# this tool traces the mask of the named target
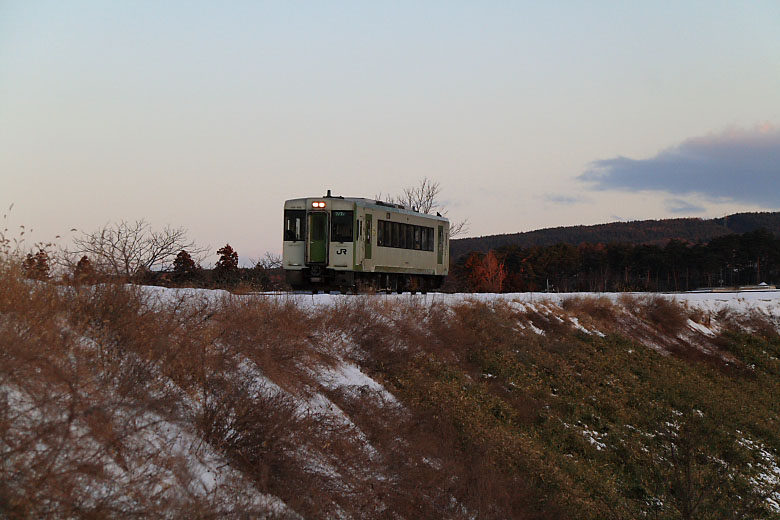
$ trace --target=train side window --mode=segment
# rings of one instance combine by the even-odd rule
[[[353,211],[348,211],[334,210],[332,213],[332,221],[331,240],[338,242],[353,242],[353,226],[354,220]]]
[[[298,241],[303,240],[305,232],[305,210],[284,210],[284,241]]]
[[[384,237],[385,235],[384,245],[387,247],[392,247],[392,223],[388,221],[383,221],[384,229]]]
[[[389,220],[379,220],[377,223],[377,245],[380,246],[425,251],[435,251],[436,245],[434,228],[409,224],[387,221]],[[358,237],[361,232],[361,221],[358,221]]]
[[[384,232],[385,238],[384,245],[387,247],[392,247],[392,223],[388,221],[384,221]]]

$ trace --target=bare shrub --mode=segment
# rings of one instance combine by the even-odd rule
[[[311,433],[315,425],[312,421],[299,415],[295,403],[283,394],[258,394],[250,390],[243,381],[228,380],[220,377],[209,377],[204,386],[204,400],[201,412],[196,419],[196,424],[204,434],[204,439],[224,453],[238,468],[251,477],[262,490],[287,497],[294,496],[294,489],[283,489],[304,476],[295,460],[299,436],[304,438]]]
[[[282,387],[296,393],[316,385],[312,376],[306,369],[307,366],[332,363],[325,352],[313,347],[321,339],[316,336],[317,325],[312,318],[290,301],[231,298],[223,302],[209,319],[210,324],[218,333],[216,341],[223,344],[253,363],[266,376]]]
[[[490,303],[484,303],[474,301],[453,307],[456,327],[455,333],[471,340],[472,344],[485,349],[493,349],[504,348],[508,342],[513,341],[514,331],[513,326],[518,314],[505,302],[498,301]]]
[[[688,311],[680,304],[670,299],[659,296],[654,296],[643,301],[643,315],[652,323],[658,326],[668,333],[673,334],[678,334],[686,326],[688,318]]]
[[[624,309],[629,312],[633,314],[640,312],[641,308],[641,298],[634,294],[625,292],[619,294],[617,298],[617,304]]]
[[[274,510],[235,470],[224,470],[214,484],[202,481],[199,467],[206,462],[212,472],[225,464],[218,454],[201,441],[186,420],[189,400],[174,381],[186,382],[205,359],[194,355],[205,331],[197,326],[204,316],[175,302],[164,310],[152,311],[138,292],[125,286],[109,284],[71,289],[45,284],[23,282],[19,271],[0,273],[4,290],[0,299],[0,483],[0,502],[4,515],[19,517],[215,516],[219,514],[265,515]],[[178,351],[185,355],[176,362]]]
[[[752,331],[767,339],[777,339],[779,335],[778,332],[778,324],[768,315],[756,309],[752,309],[743,316],[740,316],[739,321],[740,327],[744,330]]]
[[[618,299],[619,304],[630,313],[637,316],[662,330],[667,333],[674,335],[679,333],[686,326],[689,315],[688,309],[672,299],[657,295],[636,297],[635,295],[621,294]]]
[[[614,320],[616,311],[615,306],[611,300],[603,295],[598,297],[568,297],[564,299],[561,304],[563,309],[569,312],[575,312],[584,314],[603,322]]]
[[[393,312],[402,308],[389,305],[384,305],[369,297],[361,297],[342,302],[328,309],[321,309],[312,317],[315,321],[323,324],[324,330],[331,334],[338,335],[342,334],[356,347],[356,351],[361,353],[355,360],[359,361],[372,360],[377,364],[392,363],[399,357],[409,355],[404,338],[399,336],[395,324],[408,323],[396,316],[395,323],[391,317]]]

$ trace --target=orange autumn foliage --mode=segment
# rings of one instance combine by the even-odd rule
[[[465,266],[469,273],[469,280],[474,290],[486,292],[502,292],[503,284],[507,276],[507,272],[503,261],[500,261],[492,249],[486,254],[474,253],[470,255],[465,264]]]

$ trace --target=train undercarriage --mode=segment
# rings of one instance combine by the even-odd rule
[[[443,282],[444,276],[400,273],[339,271],[318,266],[313,266],[300,270],[294,271],[290,270],[286,271],[287,282],[291,285],[294,290],[329,291],[337,290],[343,293],[397,292],[422,293],[440,288]]]

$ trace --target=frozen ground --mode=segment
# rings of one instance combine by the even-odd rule
[[[466,301],[502,301],[537,304],[551,303],[559,305],[566,299],[577,298],[607,298],[615,302],[624,297],[644,298],[659,296],[670,299],[703,311],[714,312],[726,309],[739,314],[751,311],[758,311],[774,317],[780,317],[780,291],[743,291],[739,292],[651,293],[542,293],[538,292],[524,293],[453,293],[403,294],[345,295],[338,293],[314,294],[278,292],[256,293],[234,297],[245,298],[251,297],[272,299],[282,302],[293,302],[298,305],[320,307],[356,298],[364,298],[386,302],[407,302],[419,305],[450,304]],[[194,296],[206,300],[215,301],[232,296],[224,291],[211,291],[199,289],[170,289],[148,286],[143,288],[152,297],[162,302],[175,300],[185,295]]]

